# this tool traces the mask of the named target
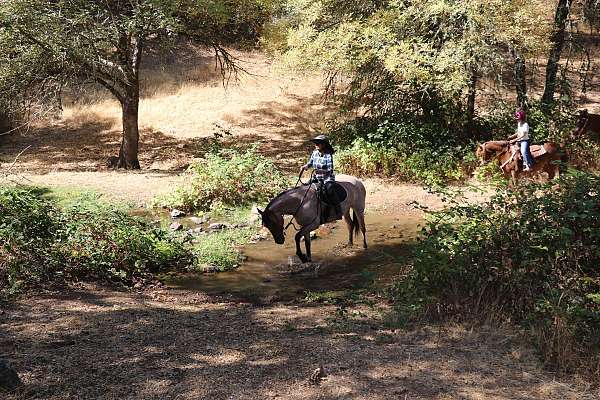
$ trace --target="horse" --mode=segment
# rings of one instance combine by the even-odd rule
[[[521,158],[520,151],[516,146],[512,147],[508,141],[490,141],[478,145],[475,155],[479,158],[481,165],[494,158],[497,160],[500,169],[506,177],[510,176],[514,185],[519,175],[525,173],[519,166],[519,162]],[[550,180],[560,175],[560,167],[556,161],[566,162],[566,154],[564,150],[564,145],[551,142],[547,142],[541,145],[532,145],[530,148],[534,162],[529,173],[530,175],[546,172]]]
[[[600,136],[600,115],[594,114],[589,113],[587,109],[582,109],[579,113],[578,121],[574,130],[571,135],[571,138],[574,139],[578,138],[590,132]]]
[[[285,240],[285,231],[294,221],[301,226],[295,236],[296,254],[303,263],[312,262],[310,232],[316,229],[321,225],[322,209],[322,203],[318,196],[318,183],[310,183],[284,191],[271,200],[263,211],[258,209],[262,221],[262,225],[269,230],[277,244],[283,244]],[[353,234],[358,237],[360,229],[363,237],[363,248],[367,248],[365,223],[364,216],[366,193],[364,186],[360,180],[352,176],[346,175],[336,175],[336,182],[343,187],[347,194],[346,198],[340,204],[344,219],[348,229],[348,245],[353,246]],[[305,241],[306,255],[301,252],[300,242],[303,236]],[[292,215],[292,219],[284,228],[284,215]],[[353,218],[349,215],[352,208]]]

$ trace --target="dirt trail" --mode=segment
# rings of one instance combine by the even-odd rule
[[[14,362],[26,384],[25,392],[7,399],[35,398],[50,399],[389,399],[596,399],[599,393],[586,392],[583,387],[560,383],[541,369],[533,352],[513,332],[481,329],[470,330],[463,326],[423,326],[409,331],[384,329],[372,319],[372,310],[348,308],[349,318],[342,319],[334,306],[293,304],[263,306],[215,301],[198,293],[183,297],[171,296],[168,291],[157,290],[142,294],[119,292],[88,287],[84,291],[20,301],[3,312],[4,329],[0,338],[4,355]],[[308,385],[310,373],[322,364],[328,376],[318,385]]]

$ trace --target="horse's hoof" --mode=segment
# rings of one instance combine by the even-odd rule
[[[299,259],[300,259],[301,263],[305,263],[309,261],[309,259],[304,255],[298,255]]]

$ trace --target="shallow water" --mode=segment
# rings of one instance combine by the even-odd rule
[[[306,291],[341,291],[360,287],[373,282],[377,283],[388,282],[399,274],[402,265],[399,258],[406,255],[410,246],[417,234],[422,218],[411,214],[396,217],[388,215],[368,214],[366,217],[368,250],[362,249],[362,233],[351,249],[344,246],[347,241],[348,233],[345,223],[341,221],[320,228],[317,232],[317,238],[312,240],[313,263],[302,265],[295,256],[294,230],[289,228],[285,245],[276,245],[269,236],[269,240],[244,246],[241,250],[247,260],[236,270],[212,274],[189,273],[172,275],[165,278],[164,282],[168,287],[177,290],[206,292],[210,294],[229,295],[252,301],[267,302],[275,300],[289,300],[304,296]]]

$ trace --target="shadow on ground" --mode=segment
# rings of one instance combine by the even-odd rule
[[[522,343],[522,337],[508,331],[456,326],[417,326],[410,330],[384,328],[375,309],[347,307],[344,312],[332,305],[297,303],[261,305],[212,298],[201,291],[180,296],[168,290],[157,290],[140,293],[93,288],[64,295],[24,299],[5,309],[1,315],[3,329],[0,334],[1,355],[14,364],[26,384],[20,393],[8,396],[10,400],[27,398],[60,399],[84,398],[89,399],[338,399],[542,399],[553,398],[592,399],[597,393],[577,391],[574,387],[556,382],[553,376],[543,371],[530,347]],[[312,371],[322,365],[328,376],[319,385],[309,385],[308,379]]]

